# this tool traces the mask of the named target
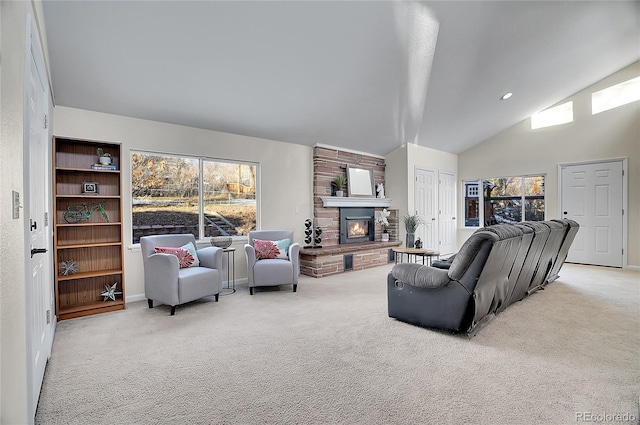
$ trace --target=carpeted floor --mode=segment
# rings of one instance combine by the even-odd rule
[[[565,264],[557,281],[525,300],[509,307],[472,339],[413,326],[388,318],[386,307],[386,266],[322,279],[302,278],[296,294],[287,286],[274,290],[264,289],[249,297],[247,287],[240,287],[238,293],[221,297],[218,303],[206,300],[178,307],[176,316],[170,318],[168,306],[147,309],[146,302],[130,303],[125,311],[59,322],[52,355],[48,364],[36,418],[38,424],[465,424],[569,424],[585,422],[589,414],[609,420],[605,423],[637,423],[640,382],[640,272]]]

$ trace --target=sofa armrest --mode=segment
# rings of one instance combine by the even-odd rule
[[[253,270],[256,260],[255,250],[253,246],[245,243],[244,247],[247,263],[247,273],[248,283],[249,287],[254,287]]]
[[[455,257],[455,254],[450,257],[446,259],[439,260],[435,260],[431,262],[431,266],[435,268],[442,269],[449,269]]]
[[[170,305],[177,305],[179,300],[178,293],[178,280],[179,264],[178,259],[174,254],[157,253],[149,256],[146,260],[144,273],[145,293],[146,298],[155,300]]]
[[[288,252],[289,258],[292,263],[294,276],[293,277],[293,284],[298,284],[299,266],[299,253],[300,247],[299,243],[294,243],[290,245]]]
[[[223,266],[223,249],[218,247],[207,247],[197,250],[197,254],[200,261],[200,266],[219,270],[222,274]]]
[[[440,269],[435,268],[413,263],[402,263],[394,266],[391,273],[396,280],[405,284],[416,287],[429,288],[438,288],[447,285],[451,280],[448,274],[448,270]]]

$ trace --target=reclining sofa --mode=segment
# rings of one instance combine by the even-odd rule
[[[522,299],[556,279],[579,227],[575,221],[564,219],[539,222],[525,222],[513,225],[499,224],[479,229],[465,242],[453,260],[436,263],[440,268],[411,263],[396,264],[388,276],[388,313],[390,317],[423,327],[440,329],[456,333],[465,332],[473,336],[499,313],[513,303]]]

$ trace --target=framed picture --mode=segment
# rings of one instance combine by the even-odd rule
[[[94,182],[83,182],[82,185],[82,194],[93,194],[97,195],[99,193],[98,190],[98,183]]]

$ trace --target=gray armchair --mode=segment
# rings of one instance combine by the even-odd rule
[[[222,288],[222,264],[223,250],[215,247],[207,247],[196,251],[199,261],[199,266],[195,267],[179,268],[178,259],[175,255],[155,252],[155,247],[180,247],[191,241],[196,247],[195,237],[190,234],[179,234],[175,235],[162,235],[141,237],[140,241],[143,260],[145,292],[145,296],[148,300],[149,308],[153,308],[153,302],[156,301],[171,306],[171,315],[175,315],[175,306],[208,296],[214,295],[216,303]]]
[[[297,288],[299,271],[299,244],[293,242],[293,232],[289,231],[253,231],[248,233],[248,244],[245,245],[245,250],[247,261],[247,265],[248,283],[251,296],[256,286],[275,286],[287,284],[293,284],[293,292],[296,292]],[[288,250],[288,259],[266,259],[256,260],[256,253],[254,247],[254,240],[277,241],[290,238],[291,243]]]

